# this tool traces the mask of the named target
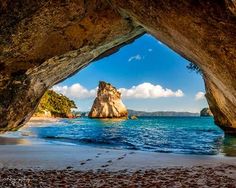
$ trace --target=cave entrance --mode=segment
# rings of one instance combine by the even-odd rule
[[[87,67],[71,77],[52,87],[55,91],[66,95],[76,101],[80,111],[89,111],[96,95],[96,87],[98,87],[98,81],[104,81],[110,83],[118,89],[122,91],[122,99],[129,109],[148,111],[184,111],[188,112],[199,113],[201,109],[208,106],[208,105],[204,96],[205,91],[204,84],[201,74],[186,68],[191,63],[176,53],[161,42],[157,40],[149,34],[145,34],[134,42],[122,48],[116,53],[94,62]]]
[[[92,63],[87,67],[78,73],[51,88],[56,92],[60,93],[75,101],[75,103],[78,108],[74,113],[81,117],[65,121],[73,126],[73,131],[68,127],[66,131],[63,127],[53,126],[48,131],[48,127],[32,129],[38,134],[51,139],[55,139],[67,142],[71,142],[71,140],[77,144],[95,145],[101,147],[110,147],[143,150],[163,152],[205,154],[215,154],[224,151],[228,154],[232,155],[235,151],[228,149],[228,143],[235,143],[231,139],[223,140],[223,131],[214,125],[214,121],[212,117],[199,117],[199,113],[202,108],[207,107],[207,103],[204,94],[204,83],[201,74],[187,68],[192,64],[188,61],[173,51],[164,44],[151,36],[152,35],[145,34],[130,44],[122,48],[116,53]],[[100,80],[110,83],[114,86],[121,92],[123,102],[129,110],[129,116],[134,115],[138,117],[138,120],[106,120],[90,119],[86,117],[91,107],[96,96],[98,83]]]
[[[204,82],[201,75],[185,67],[190,67],[191,63],[176,53],[161,42],[157,40],[149,34],[145,34],[134,42],[122,48],[116,53],[94,62],[87,67],[71,77],[53,87],[55,91],[66,95],[71,98],[75,99],[80,110],[85,111],[89,111],[92,105],[93,100],[96,95],[96,87],[98,87],[98,81],[104,81],[110,83],[121,91],[123,100],[129,110],[130,109],[144,111],[170,111],[199,113],[201,109],[208,106],[204,94],[205,93]]]

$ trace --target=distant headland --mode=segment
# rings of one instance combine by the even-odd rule
[[[34,114],[34,117],[40,117],[55,118],[59,117],[62,118],[71,118],[75,117],[72,111],[73,108],[77,108],[74,101],[65,96],[61,94],[59,94],[52,90],[48,90],[43,96],[41,99],[39,104]]]

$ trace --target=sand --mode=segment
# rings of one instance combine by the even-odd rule
[[[58,122],[63,118],[58,118],[44,117],[31,117],[29,121],[26,125],[26,126],[28,125],[32,125],[36,126],[38,124],[42,124],[53,123]]]
[[[205,155],[187,155],[164,153],[159,153],[129,150],[106,149],[88,146],[81,146],[63,143],[56,141],[52,142],[38,139],[27,139],[27,135],[20,138],[9,138],[5,136],[0,138],[0,173],[0,187],[69,187],[99,187],[106,188],[147,187],[173,188],[178,187],[195,188],[199,187],[220,188],[225,187],[232,188],[236,188],[236,157],[226,157],[222,155],[213,156]],[[52,123],[60,120],[53,118],[33,118],[28,126],[45,123]]]
[[[191,155],[169,154],[138,151],[124,150],[104,149],[86,146],[63,145],[45,144],[40,143],[31,145],[0,145],[0,166],[1,170],[0,175],[0,187],[236,187],[236,161],[234,157],[215,156]]]
[[[1,187],[75,187],[101,187],[105,188],[118,187],[158,187],[163,188],[167,187],[171,188],[178,187],[209,187],[213,188],[217,187],[220,188],[225,187],[232,188],[236,187],[236,181],[232,176],[236,171],[236,167],[228,165],[229,166],[219,166],[212,168],[208,167],[176,168],[167,168],[156,170],[142,170],[131,173],[127,173],[126,171],[110,172],[102,170],[97,172],[89,171],[85,172],[72,170],[69,168],[65,170],[47,170],[41,171],[10,169],[2,169],[0,173],[0,183]]]

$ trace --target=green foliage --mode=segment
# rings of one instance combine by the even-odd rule
[[[200,68],[195,64],[193,64],[192,62],[190,63],[186,66],[189,70],[194,71],[197,73],[202,74],[202,72]]]
[[[69,114],[71,114],[71,108],[77,108],[73,100],[71,100],[65,96],[61,94],[59,94],[51,90],[48,90],[41,99],[41,100],[36,111],[36,113],[44,113],[45,110],[50,111],[52,115],[61,116],[61,117],[66,116]]]

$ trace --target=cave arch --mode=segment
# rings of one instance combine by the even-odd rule
[[[216,124],[220,126],[226,133],[236,134],[236,39],[236,3],[231,0],[222,0],[216,1],[212,0],[186,1],[181,0],[175,1],[167,0],[153,1],[135,0],[120,0],[82,1],[76,0],[68,1],[34,0],[22,1],[1,0],[0,5],[1,14],[0,21],[0,50],[0,131],[16,130],[23,125],[31,116],[41,97],[49,87],[80,70],[96,59],[101,58],[112,53],[146,32],[150,33],[175,51],[201,68],[207,91],[206,96],[210,107],[214,115]]]

